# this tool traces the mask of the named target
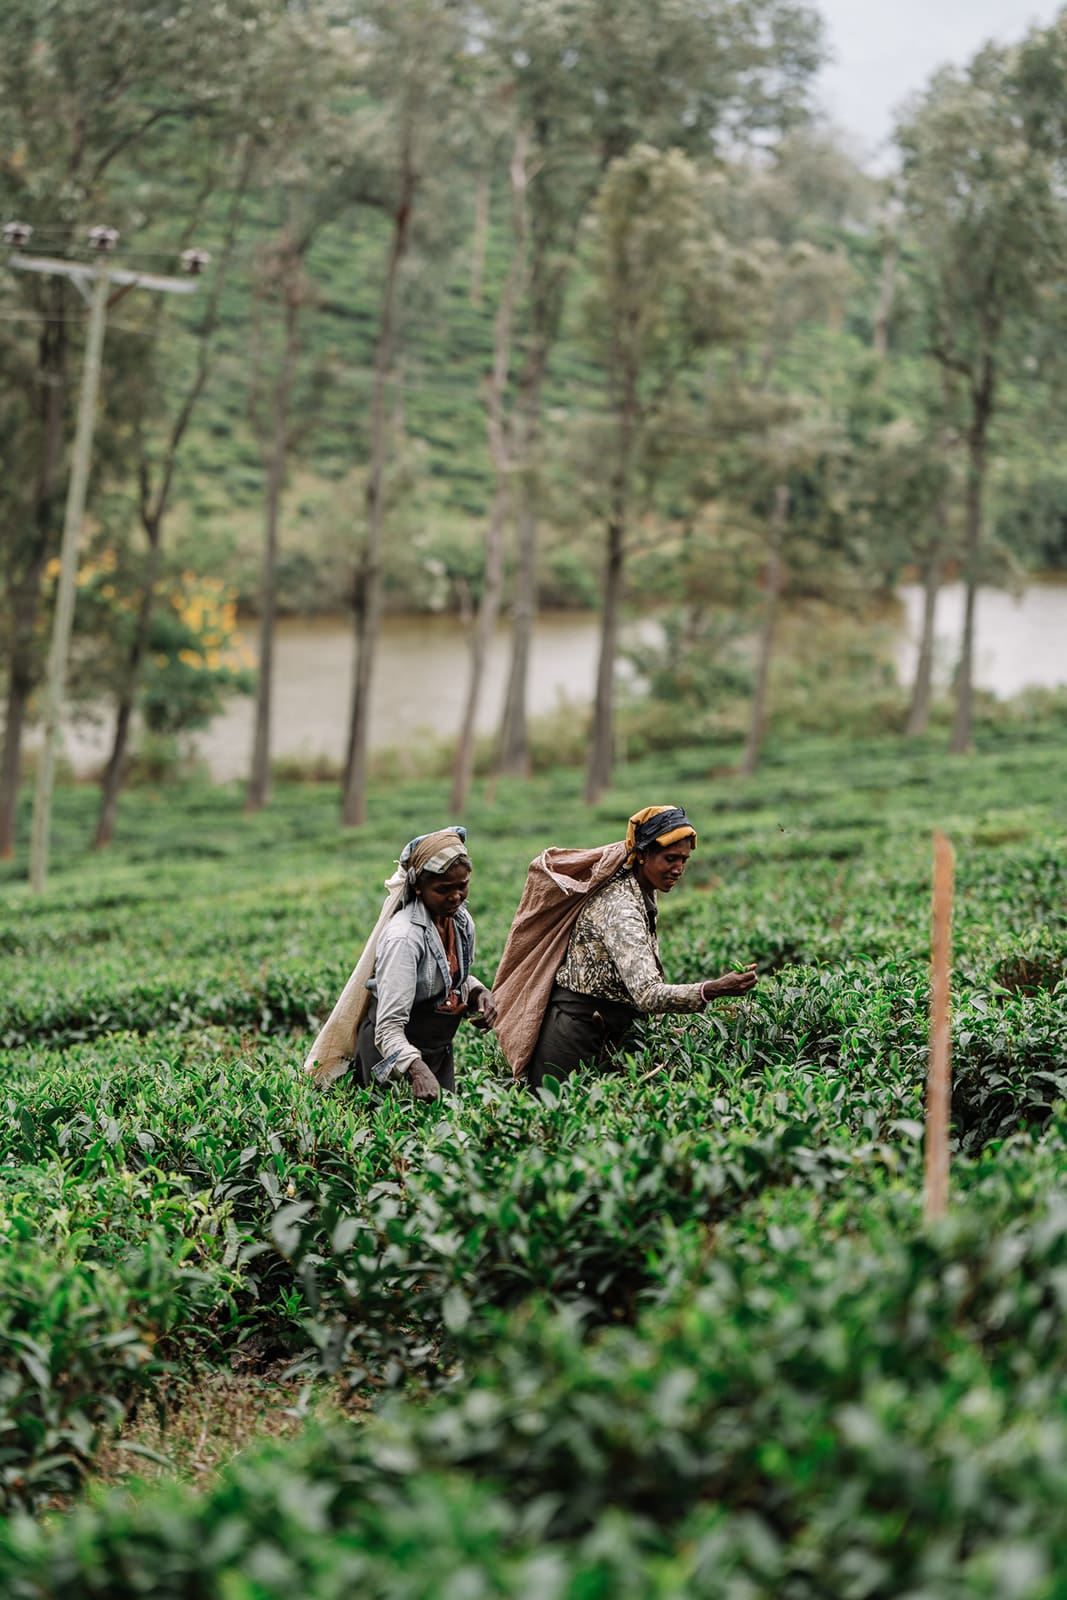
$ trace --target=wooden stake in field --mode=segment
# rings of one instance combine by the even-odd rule
[[[944,1216],[947,1210],[949,1165],[949,1127],[951,1064],[950,1007],[951,927],[953,894],[954,855],[951,843],[941,832],[935,832],[932,908],[931,993],[928,1076],[925,1139],[925,1176],[924,1209],[926,1220],[931,1221]]]

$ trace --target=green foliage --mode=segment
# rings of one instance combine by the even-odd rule
[[[236,638],[236,606],[219,579],[186,570],[169,574],[158,586],[148,632],[139,703],[149,736],[168,736],[203,727],[219,712],[228,694],[251,692],[255,678]],[[76,660],[73,691],[79,699],[98,707],[102,690],[122,684],[141,603],[143,574],[117,559],[114,549],[105,549],[99,558],[83,560],[78,573]],[[48,577],[55,578],[59,561],[49,564]]]
[[[1061,703],[984,709],[986,752],[964,762],[868,736],[901,711],[865,625],[831,651],[817,609],[829,589],[852,600],[922,555],[952,479],[954,388],[931,400],[919,375],[918,335],[953,333],[955,367],[980,358],[959,295],[1011,245],[1011,361],[1050,397],[1056,308],[1027,274],[1062,232],[1061,29],[938,83],[913,125],[903,298],[884,360],[866,350],[883,266],[870,186],[831,149],[800,139],[713,173],[710,156],[795,123],[819,49],[815,19],[786,0],[709,7],[702,0],[532,1],[477,9],[479,49],[462,48],[467,7],[358,5],[324,56],[315,8],[284,9],[287,47],[309,49],[327,78],[289,69],[279,8],[240,0],[202,26],[197,9],[16,4],[5,27],[2,190],[67,248],[90,204],[152,213],[136,247],[170,249],[201,208],[221,227],[220,165],[246,144],[295,199],[288,223],[316,224],[303,278],[312,382],[298,387],[285,575],[307,597],[345,590],[391,207],[387,171],[414,119],[434,138],[403,287],[404,380],[389,406],[409,442],[389,462],[391,592],[431,607],[478,594],[474,537],[489,478],[480,389],[506,256],[501,194],[491,206],[482,304],[451,259],[492,141],[479,142],[488,84],[531,130],[529,285],[516,327],[516,377],[544,401],[545,449],[521,467],[560,529],[545,585],[588,598],[591,546],[574,490],[604,509],[604,394],[615,415],[619,474],[638,469],[634,591],[673,606],[663,651],[641,655],[656,697],[628,715],[623,781],[592,810],[557,759],[586,740],[579,718],[547,731],[547,775],[498,786],[469,807],[481,975],[492,976],[529,859],[549,843],[615,838],[635,806],[668,795],[685,802],[701,834],[686,886],[662,906],[663,963],[681,981],[754,960],[761,983],[746,1001],[646,1023],[617,1073],[516,1091],[492,1037],[460,1032],[458,1096],[426,1108],[393,1091],[316,1093],[298,1068],[371,923],[399,845],[443,815],[442,782],[400,770],[370,798],[367,828],[339,837],[332,794],[296,783],[251,817],[234,791],[189,785],[138,792],[106,861],[85,855],[90,794],[60,791],[49,893],[35,898],[0,865],[0,1560],[4,1594],[443,1597],[880,1599],[925,1595],[1049,1600],[1067,1564],[1067,1426],[1063,1416],[1067,989]],[[171,1486],[68,1504],[138,1405],[165,1407],[198,1366],[237,1362],[357,1387],[376,1413],[243,1458],[199,1493]],[[220,362],[174,484],[198,572],[244,559],[262,476],[245,413],[252,258],[280,221],[257,179],[243,258],[220,305]],[[757,535],[778,487],[788,488],[787,586],[806,606],[757,783],[728,775],[742,728],[726,706],[749,669],[740,641],[757,595]],[[921,1219],[931,829],[956,842],[951,1214],[936,1228]],[[167,731],[202,719],[228,668],[221,629],[184,594],[157,622],[149,724]],[[47,438],[9,396],[0,408],[0,440],[24,477],[0,488],[20,572],[45,570],[59,481],[34,489]],[[56,338],[38,351],[16,323],[0,354],[15,399],[70,390],[69,305],[26,282],[1,291]],[[113,330],[102,477],[121,478],[141,419],[157,416],[144,322]],[[1034,448],[1004,435],[993,473],[1006,509],[1038,475]],[[739,325],[758,335],[738,357],[692,358]],[[184,380],[192,360],[176,319],[158,342]],[[86,575],[97,622],[116,598],[104,567]],[[1021,378],[999,414],[1018,422],[1038,407]],[[1056,519],[1048,476],[1030,540]],[[312,193],[341,227],[301,211]],[[114,96],[94,92],[117,62]]]
[[[383,1596],[401,1571],[428,1597],[453,1569],[515,1595],[549,1568],[567,1593],[712,1594],[722,1570],[772,1591],[800,1570],[799,1595],[834,1592],[859,1562],[873,1596],[989,1570],[1011,1526],[1046,1565],[1056,1558],[1059,1522],[1048,1517],[1061,1438],[1035,1445],[1062,1352],[1058,1306],[1064,1235],[1055,1199],[1063,1160],[1067,979],[1059,738],[1049,723],[1000,729],[988,755],[948,766],[930,750],[806,741],[786,755],[771,745],[764,778],[710,782],[693,751],[630,767],[625,791],[588,813],[567,775],[504,786],[469,810],[482,973],[492,975],[528,859],[548,842],[611,837],[648,792],[681,794],[700,829],[688,883],[662,907],[664,966],[680,981],[755,959],[762,977],[754,996],[695,1017],[651,1020],[619,1074],[532,1096],[513,1090],[493,1040],[461,1029],[456,1101],[422,1109],[397,1092],[314,1091],[297,1066],[347,973],[400,842],[442,811],[442,785],[426,782],[375,793],[367,833],[338,840],[331,795],[296,785],[255,818],[226,790],[139,791],[107,863],[83,855],[79,815],[92,797],[61,789],[53,887],[36,900],[12,883],[0,919],[0,1171],[0,1482],[7,1509],[38,1508],[70,1494],[138,1402],[164,1403],[195,1363],[236,1357],[364,1384],[384,1416],[241,1461],[203,1498],[163,1491],[135,1503],[100,1502],[55,1533],[14,1521],[0,1540],[0,1583],[13,1595],[63,1582],[72,1593],[118,1592],[153,1560],[158,1593],[229,1587],[254,1568],[259,1594],[300,1583],[337,1594],[357,1570]],[[952,1221],[933,1235],[920,1222],[931,823],[956,841]]]
[[[673,1250],[684,1270],[673,1293],[627,1328],[590,1340],[579,1316],[530,1308],[498,1326],[474,1373],[425,1407],[394,1402],[370,1423],[310,1429],[300,1443],[243,1456],[201,1497],[175,1489],[97,1500],[51,1531],[16,1522],[0,1537],[0,1571],[13,1598],[59,1587],[73,1595],[182,1595],[191,1591],[281,1595],[301,1586],[339,1597],[357,1578],[369,1594],[605,1594],[646,1597],[855,1594],[1040,1595],[1063,1558],[1065,1437],[1055,1389],[1063,1350],[1062,1286],[1067,1228],[1055,1187],[1063,1152],[1062,1130],[1041,1151],[1022,1143],[968,1172],[968,1209],[935,1231],[922,1228],[913,1193],[779,1195],[719,1232],[713,1245]]]
[[[91,1150],[71,1168],[8,1165],[0,1205],[0,1247],[4,1290],[0,1324],[0,1489],[4,1506],[36,1507],[74,1489],[99,1446],[143,1395],[160,1394],[179,1352],[188,1360],[212,1347],[214,1322],[229,1317],[231,1276],[203,1225],[207,1207],[185,1187],[152,1170],[113,1172],[109,1181],[94,1180],[100,1157]],[[24,1145],[31,1125],[27,1115],[22,1122]]]
[[[218,593],[219,585],[209,582],[196,585],[192,574],[185,573],[181,590],[164,597],[153,612],[141,699],[146,727],[155,734],[173,734],[204,727],[219,712],[228,694],[252,692],[253,674],[237,651],[234,636],[236,622],[234,606]]]

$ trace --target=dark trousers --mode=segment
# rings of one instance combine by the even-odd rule
[[[453,1038],[463,1014],[438,1012],[435,1000],[415,1004],[404,1031],[410,1043],[417,1049],[443,1090],[455,1092],[455,1074],[453,1052]],[[377,1012],[377,1000],[374,996],[360,1025],[357,1035],[356,1053],[352,1074],[362,1086],[367,1087],[380,1080],[374,1078],[371,1068],[382,1059],[374,1040],[374,1031]]]
[[[630,1006],[598,997],[580,994],[563,988],[557,984],[551,993],[536,1046],[525,1076],[529,1087],[538,1089],[548,1073],[562,1082],[581,1064],[602,1066],[630,1041],[639,1013]]]

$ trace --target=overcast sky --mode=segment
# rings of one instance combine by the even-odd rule
[[[963,64],[990,38],[1006,43],[1021,38],[1031,23],[1048,24],[1061,8],[1057,0],[811,0],[825,18],[832,61],[822,74],[820,99],[832,120],[856,139],[856,152],[883,168],[889,163],[889,144],[895,108],[912,92],[922,88],[933,72],[945,63]]]

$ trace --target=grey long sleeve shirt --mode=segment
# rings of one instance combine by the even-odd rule
[[[421,900],[416,899],[396,912],[382,932],[377,949],[374,974],[367,985],[377,996],[378,1005],[375,1026],[375,1044],[383,1059],[373,1070],[380,1079],[403,1077],[421,1052],[408,1040],[405,1030],[413,1005],[430,1000],[443,1000],[451,989],[451,975],[443,945],[434,923]],[[456,985],[464,1002],[482,986],[471,972],[475,946],[474,920],[464,905],[456,912],[454,920],[459,969]]]

